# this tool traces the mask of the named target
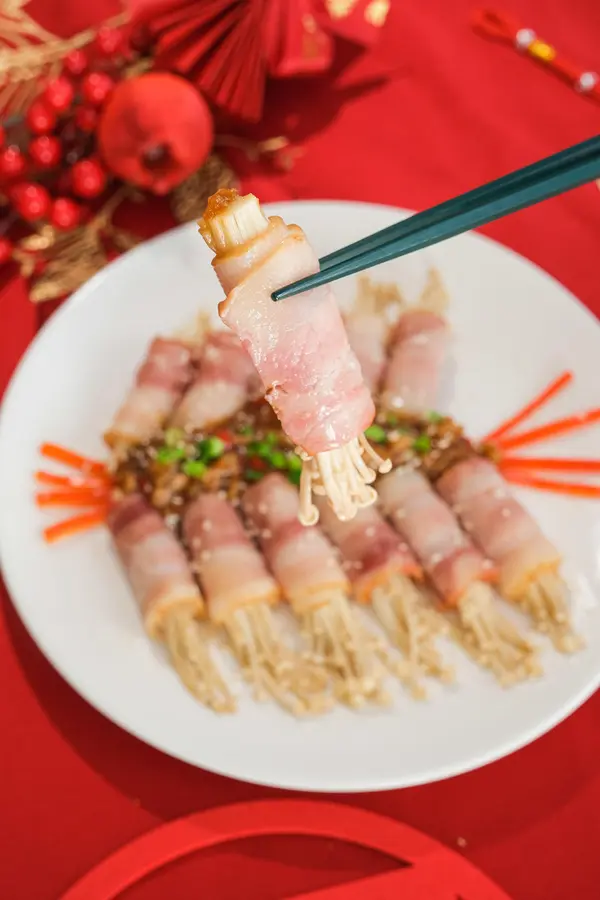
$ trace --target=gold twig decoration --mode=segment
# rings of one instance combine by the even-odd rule
[[[44,78],[50,80],[60,74],[63,57],[72,50],[88,45],[95,37],[98,28],[86,29],[64,40],[40,27],[24,9],[29,0],[0,0],[0,111],[4,116],[22,113],[38,93],[40,80]],[[125,13],[108,20],[105,24],[117,27],[127,20]]]
[[[115,210],[125,197],[126,189],[121,189],[114,194],[94,217],[86,224],[68,232],[61,232],[46,224],[37,232],[22,239],[13,253],[13,258],[18,262],[22,277],[34,279],[28,296],[35,303],[61,298],[73,292],[109,262],[107,247],[112,247],[120,252],[124,252],[139,243],[139,238],[113,224],[112,219]],[[34,274],[40,261],[45,264],[38,277]]]

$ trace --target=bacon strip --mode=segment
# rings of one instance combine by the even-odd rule
[[[236,333],[250,354],[263,383],[267,397],[291,439],[311,455],[341,447],[362,433],[373,420],[375,409],[357,360],[350,347],[337,304],[330,288],[318,288],[282,303],[272,303],[271,294],[276,288],[318,270],[318,259],[298,226],[281,227],[281,220],[270,220],[267,230],[275,231],[276,239],[270,240],[261,233],[245,246],[253,263],[220,304],[219,312],[224,323]],[[223,284],[232,283],[230,258],[225,257],[225,274],[218,255],[214,261],[215,269]]]
[[[421,569],[407,543],[399,538],[397,533],[373,506],[359,510],[355,518],[347,522],[340,521],[328,505],[322,502],[320,509],[322,528],[331,541],[339,548],[357,600],[364,603],[370,602],[375,587],[389,583],[392,575],[401,574],[413,578],[421,578]]]
[[[204,613],[204,603],[183,549],[160,515],[139,495],[131,494],[115,503],[109,513],[108,523],[118,555],[122,563],[142,615],[145,627],[152,638],[162,637],[165,620],[173,610],[181,610],[198,617]]]
[[[359,362],[364,380],[369,390],[373,394],[377,392],[386,364],[386,338],[388,324],[382,314],[363,314],[356,312],[344,317],[345,326],[350,346]]]
[[[544,570],[556,571],[560,563],[560,554],[542,532],[534,518],[515,498],[497,468],[489,461],[480,457],[472,457],[452,467],[436,482],[436,489],[459,517],[464,527],[499,569],[500,589],[509,599],[519,599],[527,589],[531,581]]]
[[[235,336],[228,332],[216,332],[210,334],[206,341],[196,376],[171,417],[171,424],[190,432],[206,428],[211,425],[228,419],[242,407],[249,397],[258,395],[260,387],[260,380],[249,356]]]
[[[227,621],[236,610],[248,605],[261,603],[274,604],[279,599],[280,593],[279,587],[268,571],[261,555],[247,534],[239,517],[229,502],[216,494],[202,494],[186,510],[183,520],[183,535],[193,559],[195,568],[199,575],[208,606],[210,618],[219,624]]]
[[[449,327],[444,317],[435,312],[419,308],[407,310],[401,317],[393,331],[390,343],[390,354],[388,366],[384,379],[382,401],[386,408],[413,414],[424,414],[434,409],[437,403],[440,375],[447,354],[449,342]]]
[[[463,532],[452,511],[434,491],[425,477],[415,470],[398,468],[383,478],[378,485],[380,501],[385,512],[391,519],[395,527],[411,547],[446,605],[456,606],[471,586],[477,582],[493,580],[495,573],[491,565]]]
[[[296,613],[302,614],[320,606],[336,593],[346,593],[349,588],[349,581],[336,557],[335,551],[321,530],[317,526],[303,527],[298,520],[299,499],[297,490],[280,474],[274,473],[267,476],[247,490],[242,501],[244,513],[255,531],[261,548],[270,567]]]
[[[144,361],[136,374],[135,381],[123,405],[117,413],[112,424],[104,436],[106,443],[112,448],[149,440],[166,421],[190,380],[192,376],[192,348],[184,342],[174,339],[156,338],[151,344]]]

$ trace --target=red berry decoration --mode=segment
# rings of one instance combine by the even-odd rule
[[[81,220],[82,210],[79,205],[69,198],[63,197],[59,197],[53,202],[50,214],[50,221],[53,226],[62,230],[69,230],[75,228]]]
[[[0,265],[6,264],[12,258],[13,244],[9,239],[4,237],[0,237]]]
[[[62,76],[48,83],[43,94],[44,99],[48,106],[57,112],[61,113],[67,111],[70,107],[74,99],[75,91],[73,84],[68,78]]]
[[[21,217],[27,221],[34,221],[43,217],[48,213],[50,206],[50,197],[45,188],[38,184],[31,182],[25,182],[16,186],[12,195],[14,206]]]
[[[110,76],[103,72],[92,72],[85,76],[82,83],[82,92],[84,99],[89,105],[98,107],[102,106],[114,89],[115,83]]]
[[[80,106],[76,109],[74,118],[76,124],[83,132],[90,133],[95,131],[98,121],[98,113],[96,109],[90,106]]]
[[[56,124],[57,119],[55,111],[51,108],[41,99],[37,99],[32,103],[27,112],[26,117],[26,121],[31,131],[37,134],[43,134],[52,131]]]
[[[61,158],[62,154],[62,147],[59,139],[51,135],[42,135],[35,138],[30,142],[28,150],[31,160],[37,165],[44,168],[49,168],[57,165]]]
[[[3,147],[5,142],[6,136],[4,128],[0,125],[0,148]]]
[[[111,57],[120,54],[124,48],[125,43],[123,34],[120,30],[106,26],[102,26],[98,31],[94,42],[96,47],[101,54],[107,57]]]
[[[73,192],[80,197],[88,199],[94,198],[98,196],[103,192],[106,185],[106,173],[98,161],[91,159],[79,160],[72,168],[71,173],[71,183]]]
[[[81,76],[87,68],[88,64],[88,59],[86,53],[80,49],[74,49],[65,56],[63,62],[63,68],[68,74],[76,77]]]
[[[8,178],[13,178],[21,176],[25,170],[26,164],[25,157],[18,147],[14,146],[7,146],[0,154],[0,174]]]

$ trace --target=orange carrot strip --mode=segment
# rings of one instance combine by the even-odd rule
[[[539,478],[534,476],[522,475],[510,471],[505,473],[506,480],[514,484],[551,492],[573,496],[593,498],[600,498],[600,485],[592,485]]]
[[[55,444],[49,443],[44,443],[40,449],[41,455],[70,467],[74,468],[88,474],[104,476],[108,473],[105,464],[99,461],[88,458]]]
[[[33,476],[38,483],[59,487],[72,488],[98,488],[106,485],[106,479],[99,476],[68,476],[60,475],[44,471],[36,471]]]
[[[46,542],[52,543],[64,537],[67,537],[94,527],[103,523],[106,518],[106,508],[103,507],[93,512],[75,516],[59,522],[45,529],[43,535]]]
[[[600,408],[596,408],[586,412],[566,417],[549,423],[543,426],[523,432],[498,442],[499,447],[503,451],[523,446],[571,431],[588,425],[600,420]]]
[[[95,491],[87,489],[83,490],[74,490],[41,492],[35,495],[36,502],[39,507],[60,506],[69,506],[76,507],[80,506],[87,507],[97,506],[108,499],[108,492],[104,489],[100,491]]]
[[[589,459],[536,457],[507,456],[500,459],[500,469],[512,469],[550,471],[579,472],[600,473],[600,460]]]
[[[573,379],[573,373],[566,371],[549,384],[544,390],[529,401],[524,407],[502,423],[498,427],[483,438],[481,442],[485,443],[497,441],[500,437],[512,430],[519,424],[529,417],[549,400],[567,386]]]

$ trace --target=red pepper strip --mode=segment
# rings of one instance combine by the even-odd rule
[[[499,465],[503,469],[511,469],[551,471],[578,472],[600,473],[600,460],[587,459],[508,456],[509,457],[501,457]]]
[[[107,513],[106,507],[101,507],[93,512],[87,513],[69,518],[46,528],[43,532],[44,539],[48,543],[52,543],[64,537],[67,537],[94,527],[101,524],[105,521]]]
[[[231,446],[234,441],[234,435],[230,430],[226,429],[219,429],[214,432],[214,435],[224,442],[228,447]]]
[[[91,490],[87,489],[79,490],[51,491],[36,494],[36,502],[39,507],[60,506],[85,507],[97,506],[104,501],[108,501],[108,491],[104,488],[97,490]]]
[[[571,431],[576,430],[600,420],[600,408],[596,408],[586,412],[566,417],[536,428],[499,441],[498,444],[501,451],[523,446]]]
[[[81,471],[87,474],[104,477],[108,475],[105,464],[99,461],[88,458],[55,444],[49,443],[44,443],[40,449],[41,455]]]
[[[266,472],[270,471],[270,467],[266,461],[257,456],[253,456],[248,458],[247,463],[247,467],[255,471]]]
[[[494,442],[530,416],[548,401],[567,386],[573,379],[573,374],[567,371],[550,383],[544,390],[529,401],[525,406],[487,435],[482,440],[483,443]]]
[[[590,485],[579,483],[559,481],[539,478],[525,474],[521,475],[509,471],[504,473],[506,480],[513,484],[551,492],[573,496],[593,498],[600,498],[600,485]]]
[[[39,483],[58,487],[73,488],[89,488],[93,489],[103,487],[106,489],[106,479],[95,476],[91,477],[81,476],[69,476],[59,475],[44,471],[36,471],[34,475],[35,480]]]

